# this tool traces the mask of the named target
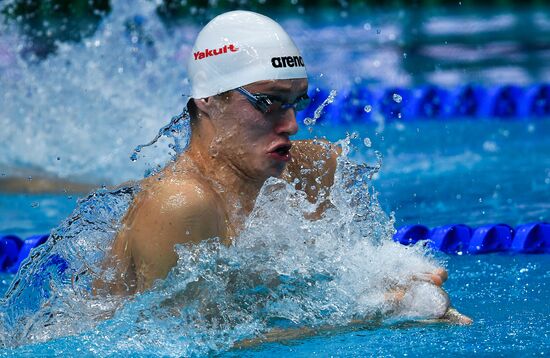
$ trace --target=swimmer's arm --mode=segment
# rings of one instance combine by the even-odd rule
[[[293,146],[291,150],[292,157],[281,177],[290,183],[295,183],[296,188],[305,192],[310,202],[314,203],[318,202],[319,206],[316,216],[319,216],[326,208],[329,204],[326,198],[328,191],[333,184],[336,170],[338,156],[341,154],[341,149],[333,144],[325,140],[301,140],[297,141],[293,141]]]
[[[318,327],[304,327],[285,329],[273,329],[261,336],[240,341],[234,345],[233,349],[245,349],[268,343],[284,343],[289,341],[302,339],[322,335],[331,335],[335,334],[376,328],[381,326],[383,322],[382,317],[372,317],[361,320],[354,320],[343,326],[336,326],[326,325]],[[417,325],[436,324],[469,325],[473,322],[469,317],[463,315],[450,306],[445,315],[438,319],[414,321]]]
[[[273,329],[261,336],[241,341],[235,344],[234,348],[241,349],[252,347],[266,343],[277,342],[283,342],[291,340],[303,339],[309,337],[320,335],[333,334],[350,331],[367,329],[381,325],[383,317],[377,316],[373,316],[362,319],[355,319],[342,326],[337,326],[325,325],[317,327],[303,327],[283,329],[277,328]],[[444,324],[469,325],[473,322],[472,319],[462,314],[451,306],[448,306],[444,315],[436,319],[415,321],[419,324]],[[433,271],[412,276],[412,280],[428,282],[438,287],[444,295],[448,297],[447,293],[441,288],[442,284],[447,280],[447,271],[441,268]],[[397,307],[403,299],[405,294],[406,288],[396,288],[386,293],[386,299],[388,303]]]

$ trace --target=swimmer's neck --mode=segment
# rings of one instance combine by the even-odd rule
[[[244,218],[249,215],[253,208],[258,194],[266,179],[251,178],[230,162],[211,153],[210,144],[213,138],[204,137],[199,133],[195,132],[192,136],[188,149],[177,159],[176,165],[188,166],[190,161],[195,169],[207,180],[212,183],[213,188],[224,200],[227,205],[227,209],[228,213],[232,219]]]

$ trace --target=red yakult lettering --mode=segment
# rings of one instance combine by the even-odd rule
[[[194,57],[194,60],[201,60],[205,58],[210,57],[216,56],[227,53],[229,51],[233,52],[237,52],[239,49],[233,44],[228,44],[230,45],[225,45],[222,47],[215,49],[210,49],[206,48],[206,49],[202,51],[198,51],[193,53]]]

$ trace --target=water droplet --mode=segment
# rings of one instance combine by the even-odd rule
[[[364,144],[365,146],[370,148],[372,144],[370,138],[369,139],[368,137],[364,139]]]
[[[498,152],[499,150],[498,144],[492,141],[485,141],[483,144],[483,149],[488,152]]]
[[[370,113],[372,111],[372,107],[371,105],[367,105],[364,107],[364,111],[367,113]]]
[[[136,162],[137,160],[137,152],[134,152],[130,157],[130,158],[132,162]]]
[[[402,96],[396,93],[394,93],[392,99],[393,97],[393,100],[397,103],[401,103],[402,101]]]

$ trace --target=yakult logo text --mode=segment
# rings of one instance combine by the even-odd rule
[[[305,67],[304,62],[301,56],[286,56],[284,57],[273,57],[271,60],[272,66],[276,68],[287,67]]]
[[[208,49],[208,48],[203,51],[200,51],[194,52],[194,60],[200,60],[209,57],[216,56],[227,53],[229,51],[233,52],[237,52],[239,49],[232,44],[228,45],[224,45],[224,46],[217,49]]]

